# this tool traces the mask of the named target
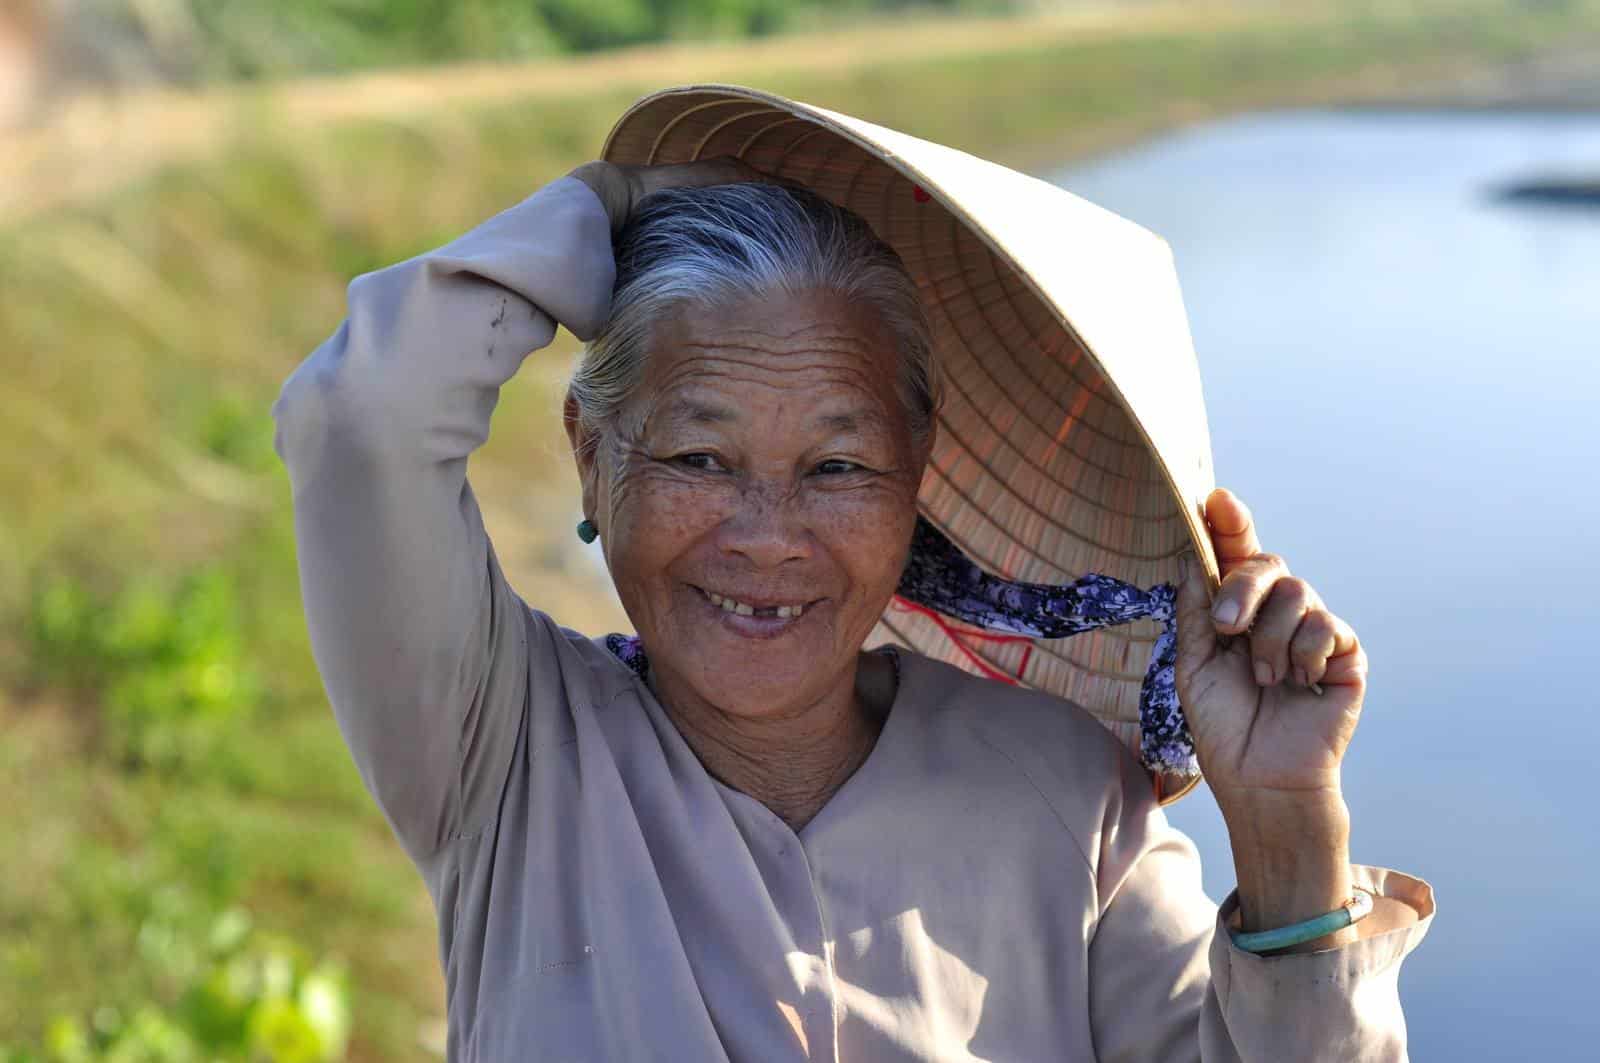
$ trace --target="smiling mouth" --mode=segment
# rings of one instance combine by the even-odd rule
[[[735,615],[755,618],[788,620],[797,619],[802,615],[806,608],[820,600],[772,604],[758,604],[748,603],[701,588],[695,587],[714,607]]]

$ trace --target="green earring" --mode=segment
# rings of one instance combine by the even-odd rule
[[[599,531],[596,525],[589,519],[584,519],[576,526],[576,532],[580,540],[586,544],[591,544],[599,537]]]

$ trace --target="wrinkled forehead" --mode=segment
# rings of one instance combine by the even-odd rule
[[[645,359],[640,391],[649,397],[649,417],[686,425],[726,423],[782,408],[836,430],[878,431],[893,434],[910,432],[897,387],[900,357],[892,335],[875,312],[837,296],[807,293],[684,306],[654,330]]]

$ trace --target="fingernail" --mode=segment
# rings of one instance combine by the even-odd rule
[[[1260,686],[1271,686],[1274,682],[1273,670],[1271,665],[1262,659],[1254,662],[1254,671],[1256,680]]]
[[[1225,626],[1233,626],[1238,620],[1240,613],[1239,603],[1231,599],[1222,599],[1215,604],[1212,611],[1212,615],[1217,622]]]
[[[1296,682],[1301,686],[1304,687],[1310,686],[1306,670],[1302,667],[1296,666],[1295,671]]]

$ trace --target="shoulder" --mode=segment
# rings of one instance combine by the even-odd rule
[[[1053,695],[977,676],[924,656],[901,649],[903,677],[915,699],[915,716],[935,740],[973,747],[975,763],[988,763],[990,770],[1010,774],[1032,790],[1065,829],[1073,835],[1090,866],[1098,864],[1097,850],[1107,830],[1126,820],[1145,817],[1158,807],[1149,778],[1128,749],[1084,707]]]
[[[609,646],[608,640],[616,636],[593,638],[560,625],[547,614],[524,604],[528,645],[529,701],[534,710],[536,731],[544,723],[546,733],[535,736],[537,746],[570,739],[572,713],[599,710],[627,693],[637,693],[638,677]],[[548,711],[558,706],[566,708],[565,713]]]

